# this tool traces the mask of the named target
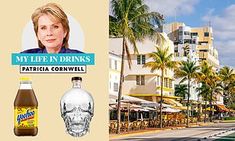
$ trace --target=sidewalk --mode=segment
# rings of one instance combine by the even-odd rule
[[[186,126],[184,125],[181,126],[167,127],[161,129],[159,128],[149,128],[142,130],[131,131],[127,132],[123,132],[119,134],[111,134],[109,135],[109,139],[116,139],[124,137],[135,136],[145,134],[152,133],[156,133],[164,131],[172,130],[176,130],[186,128]],[[199,122],[197,123],[192,123],[188,126],[191,127],[206,126],[207,126],[211,125],[217,122],[209,122],[205,123],[203,122]]]

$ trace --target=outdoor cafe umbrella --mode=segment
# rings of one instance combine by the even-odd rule
[[[121,107],[125,107],[127,108],[128,120],[128,130],[129,128],[129,114],[130,110],[139,111],[149,111],[151,106],[152,107],[156,108],[159,107],[159,104],[156,102],[149,101],[142,99],[130,96],[124,95],[123,95],[121,99]],[[117,101],[118,95],[114,93],[110,93],[109,96],[109,105],[117,105]],[[142,107],[149,107],[149,109],[145,108]]]
[[[167,108],[163,108],[162,111],[162,112],[171,113],[176,113],[182,111],[178,109],[169,108],[171,107],[165,107]]]
[[[131,103],[137,103],[143,106],[154,107],[158,107],[159,105],[159,103],[155,102],[149,101],[142,99],[130,96],[124,95],[123,95],[121,99],[122,102]],[[110,100],[111,99],[116,99],[116,101],[118,97],[117,94],[111,93],[109,95]]]

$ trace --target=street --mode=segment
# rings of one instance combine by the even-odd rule
[[[227,133],[231,133],[235,132],[235,123],[217,123],[209,126],[199,127],[184,128],[184,129],[173,130],[161,131],[157,133],[147,133],[140,135],[131,136],[127,137],[121,137],[117,139],[112,139],[109,141],[201,141],[209,141],[217,139],[223,136],[227,135]],[[234,136],[234,141],[235,141],[235,137]]]

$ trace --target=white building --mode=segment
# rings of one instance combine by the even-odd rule
[[[155,44],[156,43],[152,41],[147,39],[142,42],[137,42],[137,45],[139,53],[138,55],[134,53],[131,45],[129,44],[130,51],[132,63],[131,68],[130,70],[128,65],[127,60],[125,60],[125,64],[123,89],[123,94],[138,97],[147,100],[156,102],[159,101],[160,95],[160,80],[161,72],[158,70],[154,72],[150,72],[150,68],[143,68],[143,64],[150,61],[152,59],[147,56],[147,54],[156,51]],[[163,95],[166,97],[170,98],[174,98],[174,87],[173,70],[166,70],[164,73],[165,77],[164,78],[164,86],[163,91],[164,89]],[[110,49],[113,50],[117,49],[118,54],[122,53],[121,52],[122,43],[122,39],[118,38],[111,38],[110,41]],[[168,41],[169,49],[169,53],[174,53],[174,49],[173,42],[169,40],[169,39],[166,34],[163,34],[167,41]]]
[[[177,23],[180,25],[175,25],[176,23],[172,23],[174,24],[165,24],[164,26],[164,30],[168,35],[174,42],[174,50],[175,60],[178,61],[185,61],[188,59],[192,60],[192,61],[196,62],[196,65],[199,65],[199,58],[196,49],[197,49],[198,37],[199,36],[193,35],[191,33],[191,28],[183,23]],[[196,88],[200,85],[193,80],[191,83],[190,94],[190,100],[198,101],[198,93],[196,90]],[[180,78],[175,80],[175,85],[179,85],[181,80],[183,80]],[[181,84],[183,84],[187,85],[187,83],[186,81]],[[187,100],[187,96],[186,94],[186,98]]]
[[[120,76],[121,61],[121,57],[118,55],[114,53],[116,52],[109,52],[109,93],[112,94],[118,95],[119,86]]]
[[[202,60],[206,60],[209,64],[213,66],[213,69],[217,69],[219,65],[218,57],[218,53],[216,49],[213,46],[213,39],[212,28],[210,27],[203,27],[193,28],[185,25],[184,23],[174,22],[175,23],[165,24],[163,28],[163,31],[167,33],[168,37],[174,42],[174,46],[175,60],[178,61],[186,61],[188,57],[189,58],[193,61],[195,61],[198,66]],[[200,86],[197,82],[193,82],[191,83],[190,96],[190,100],[194,100],[197,101],[198,99],[198,93],[195,89]],[[217,97],[217,103],[221,103],[223,98],[222,96],[218,94]],[[181,79],[176,79],[175,84],[179,84],[180,80]],[[187,84],[187,82],[186,82],[182,84]]]

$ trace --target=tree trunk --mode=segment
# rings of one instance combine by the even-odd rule
[[[201,122],[200,121],[200,117],[201,113],[200,108],[201,110],[200,106],[201,104],[199,102],[199,94],[198,96],[197,104],[198,112],[197,121]]]
[[[162,128],[162,109],[163,95],[163,86],[164,82],[163,84],[164,76],[164,69],[161,69],[161,91],[160,104],[160,128]]]
[[[120,132],[120,125],[121,111],[120,112],[121,104],[122,88],[123,78],[124,80],[123,76],[124,68],[124,64],[125,48],[125,38],[123,37],[122,53],[121,67],[120,78],[119,87],[118,98],[117,103],[118,101],[117,110],[117,129],[116,133],[119,134]]]
[[[231,106],[233,102],[233,98],[231,93],[229,91],[228,94],[228,102],[227,106],[231,107]],[[229,113],[228,111],[229,117],[231,115],[230,108],[229,109]]]
[[[189,105],[190,91],[190,84],[191,78],[188,78],[188,90],[187,103],[187,127],[189,127]]]
[[[207,99],[206,97],[205,103],[204,116],[204,123],[206,123],[206,117],[207,109],[206,111],[207,107]]]
[[[210,117],[210,122],[212,122],[212,100],[213,92],[212,90],[210,97],[210,115],[209,113]]]

